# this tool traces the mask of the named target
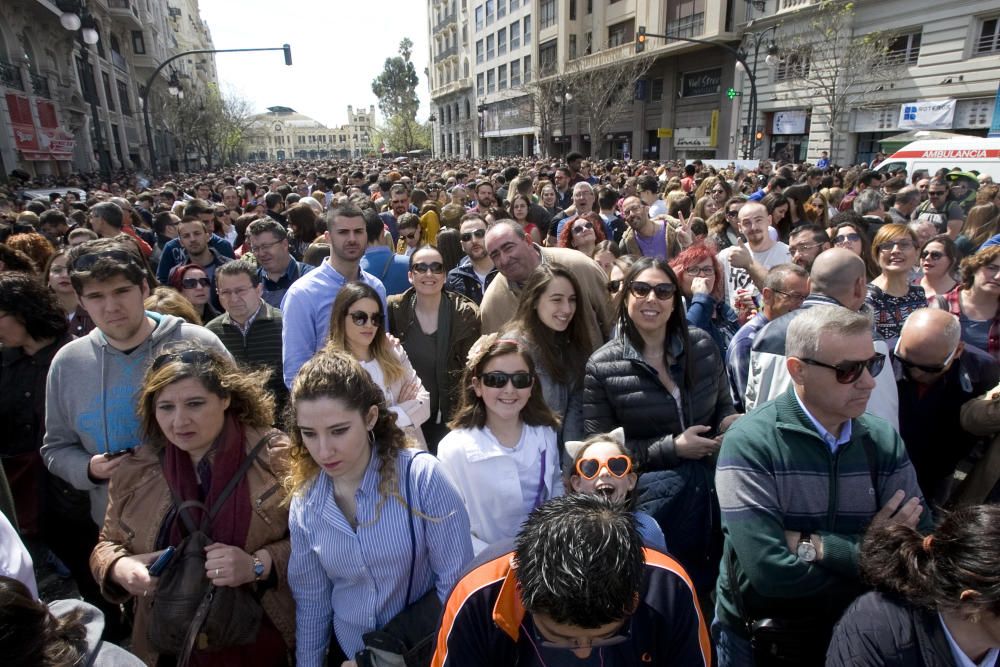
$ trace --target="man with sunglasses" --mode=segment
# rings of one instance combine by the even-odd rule
[[[934,177],[929,183],[927,191],[928,200],[920,205],[916,210],[916,220],[925,220],[934,224],[937,228],[939,233],[947,233],[953,238],[957,238],[965,218],[965,214],[961,206],[956,202],[949,199],[950,190],[947,183],[943,180]]]
[[[874,350],[871,316],[834,305],[817,305],[798,314],[788,327],[787,368],[793,387],[734,423],[725,435],[719,457],[716,479],[725,543],[717,590],[717,621],[714,627],[720,667],[755,665],[751,639],[759,645],[770,641],[780,655],[795,655],[795,664],[822,665],[833,626],[847,606],[865,589],[856,562],[863,533],[872,525],[899,524],[927,532],[933,524],[902,440],[889,423],[865,412],[886,357]],[[757,627],[765,619],[787,635],[769,639]]]
[[[967,457],[981,439],[961,427],[961,412],[965,404],[993,388],[1000,379],[1000,367],[992,356],[962,341],[960,320],[947,311],[928,308],[917,310],[906,319],[893,351],[893,368],[899,395],[900,431],[917,474],[920,486],[930,501],[943,504],[950,494],[953,475],[958,464]]]
[[[432,667],[454,667],[472,665],[518,665],[522,667],[577,665],[676,665],[709,667],[712,659],[707,631],[688,575],[676,560],[657,550],[644,546],[631,511],[601,496],[580,493],[556,497],[534,510],[523,524],[514,544],[505,542],[486,549],[454,588],[446,602]]]
[[[484,293],[498,273],[497,269],[486,251],[485,240],[487,225],[478,213],[468,213],[463,216],[460,227],[460,241],[464,255],[457,266],[448,272],[446,289],[457,292],[473,300],[477,305],[481,304]]]
[[[121,461],[120,455],[140,445],[142,438],[135,399],[149,362],[164,344],[177,340],[197,340],[228,355],[218,338],[206,329],[188,324],[179,318],[146,311],[142,302],[149,294],[146,272],[134,249],[112,239],[97,239],[73,248],[69,253],[70,278],[81,303],[97,326],[88,336],[69,342],[53,359],[48,376],[46,410],[46,431],[41,452],[50,471],[79,489],[90,492],[92,518],[98,526],[103,522],[107,497],[107,482]]]

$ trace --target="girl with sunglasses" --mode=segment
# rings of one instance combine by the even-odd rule
[[[941,234],[933,237],[924,244],[919,256],[919,267],[922,273],[919,285],[924,289],[929,304],[933,305],[939,297],[959,288],[959,283],[956,277],[959,261],[958,251],[955,242],[946,234]]]
[[[429,408],[431,417],[421,428],[430,452],[436,453],[438,443],[447,432],[446,424],[451,418],[458,400],[461,377],[469,350],[480,335],[479,308],[472,300],[459,293],[444,290],[446,271],[441,253],[432,246],[423,246],[411,255],[408,276],[411,287],[401,294],[390,296],[388,300],[389,329],[399,340],[423,385],[429,389]]]
[[[204,269],[196,264],[186,264],[171,271],[169,279],[169,285],[180,293],[194,308],[202,323],[207,323],[221,314],[213,306],[211,302],[212,283]]]
[[[586,366],[583,409],[586,433],[605,433],[621,425],[632,457],[641,462],[645,473],[637,485],[641,509],[655,517],[674,553],[692,576],[701,595],[710,594],[718,566],[704,557],[720,544],[721,535],[712,528],[717,510],[713,496],[714,461],[722,436],[736,417],[719,348],[707,332],[687,324],[683,305],[677,293],[678,278],[666,261],[646,256],[636,261],[626,273],[617,302],[618,334],[592,355]]]
[[[625,445],[624,429],[618,428],[609,433],[593,435],[584,441],[570,441],[566,443],[566,451],[573,461],[567,476],[567,487],[574,493],[584,493],[604,496],[618,503],[626,503],[634,508],[635,502],[634,492],[639,476],[638,467]],[[644,512],[634,511],[636,527],[646,544],[666,551],[665,539],[662,531],[653,518]]]
[[[327,349],[346,351],[357,359],[384,393],[388,409],[396,414],[398,426],[422,448],[426,450],[426,442],[420,427],[431,415],[429,394],[410,362],[402,345],[385,332],[385,318],[378,293],[365,283],[351,282],[342,287],[332,305]]]
[[[462,382],[463,392],[456,415],[449,426],[452,430],[439,444],[438,457],[463,498],[469,515],[473,545],[477,553],[492,544],[513,538],[524,520],[533,509],[550,498],[563,494],[563,488],[557,442],[558,418],[546,405],[533,361],[523,341],[492,334],[479,339],[470,352]]]

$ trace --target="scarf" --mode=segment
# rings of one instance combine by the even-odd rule
[[[182,501],[201,501],[210,510],[225,487],[237,472],[245,457],[245,430],[233,414],[227,411],[223,428],[210,450],[211,479],[207,493],[202,498],[202,491],[191,458],[187,453],[171,444],[166,444],[163,471],[167,484]],[[207,531],[210,537],[216,542],[241,547],[245,544],[252,513],[248,481],[245,474],[233,491],[223,504]],[[178,545],[186,532],[182,519],[176,513],[170,531],[170,544]],[[206,513],[194,507],[185,510],[196,526],[200,527]]]

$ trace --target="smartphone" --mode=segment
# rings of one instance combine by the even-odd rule
[[[128,448],[115,452],[106,452],[104,455],[105,458],[110,460],[125,455],[130,455],[134,453],[134,448]]]
[[[160,576],[170,562],[176,551],[175,547],[169,545],[164,552],[148,567],[148,573],[152,576]]]

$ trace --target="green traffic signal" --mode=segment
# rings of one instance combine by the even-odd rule
[[[730,87],[727,91],[727,95],[730,100],[734,100],[738,93],[735,88]]]

